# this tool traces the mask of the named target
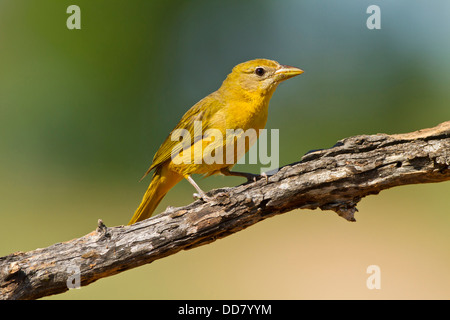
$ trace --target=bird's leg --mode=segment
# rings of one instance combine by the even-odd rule
[[[268,181],[268,177],[266,173],[258,174],[246,173],[244,172],[230,171],[229,168],[223,168],[220,170],[223,175],[228,176],[237,176],[244,177],[246,178],[248,182],[255,182],[259,179],[263,177],[266,179],[266,184]]]
[[[190,175],[185,176],[185,177],[189,182],[197,191],[199,193],[194,193],[193,195],[195,199],[201,199],[205,201],[209,201],[212,199],[205,194],[205,193],[196,183],[191,177]]]

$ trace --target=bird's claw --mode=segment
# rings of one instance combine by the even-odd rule
[[[268,183],[268,175],[264,172],[262,173],[261,173],[260,177],[263,178],[265,178],[266,184]]]
[[[268,182],[268,175],[264,172],[260,174],[248,174],[247,178],[247,182],[255,182],[260,179],[265,178],[267,184]]]
[[[212,198],[208,197],[205,193],[200,194],[198,193],[194,193],[193,196],[194,199],[197,200],[201,200],[205,202],[209,202],[212,201]]]

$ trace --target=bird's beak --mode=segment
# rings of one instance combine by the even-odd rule
[[[274,73],[280,81],[282,81],[293,77],[299,75],[303,73],[304,71],[298,68],[290,66],[284,65],[280,65],[280,66]]]

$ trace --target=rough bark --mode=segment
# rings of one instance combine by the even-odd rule
[[[27,252],[18,252],[0,258],[0,299],[32,299],[68,291],[67,280],[78,275],[72,272],[78,271],[82,287],[102,278],[149,263],[180,251],[206,244],[234,233],[269,217],[296,209],[312,209],[333,210],[348,221],[353,221],[357,203],[365,196],[376,194],[385,189],[400,185],[438,182],[450,180],[450,120],[436,127],[405,134],[390,135],[384,134],[354,136],[340,141],[330,149],[318,150],[308,153],[298,162],[283,167],[269,178],[231,188],[213,190],[208,193],[214,200],[208,203],[198,200],[187,206],[179,208],[169,208],[164,212],[134,225],[107,228],[100,220],[96,230],[80,238]]]

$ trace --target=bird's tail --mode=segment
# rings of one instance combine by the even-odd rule
[[[152,214],[160,202],[169,190],[179,182],[184,177],[170,170],[163,166],[162,168],[157,168],[154,173],[150,184],[146,192],[143,197],[142,201],[135,213],[127,225],[130,225],[142,220],[149,218]]]

